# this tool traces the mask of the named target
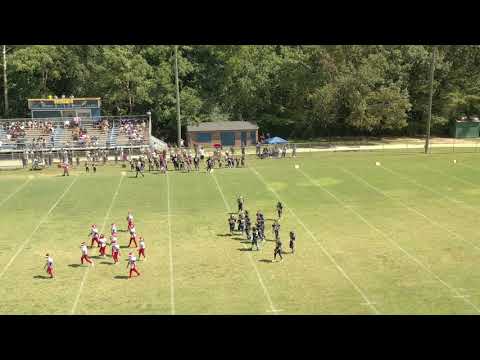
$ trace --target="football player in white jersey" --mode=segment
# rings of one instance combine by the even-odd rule
[[[118,259],[118,258],[120,255],[120,247],[116,238],[112,236],[111,246],[112,248],[112,257],[115,265],[119,260]]]
[[[45,270],[45,267],[47,272],[50,276],[50,278],[54,278],[54,266],[53,259],[47,252],[46,257],[46,263],[44,267]]]
[[[81,254],[82,252],[81,261],[82,266],[84,262],[84,260],[89,263],[93,266],[94,266],[94,264],[93,260],[90,259],[88,255],[88,249],[85,243],[84,241],[81,245]]]
[[[136,266],[136,257],[131,253],[129,253],[129,255],[127,267],[130,267],[129,274],[129,278],[133,277],[132,276],[132,273],[134,272],[138,275],[136,276],[140,276],[140,274],[137,269]]]
[[[140,237],[139,246],[138,254],[138,258],[140,261],[142,254],[144,258],[144,260],[146,260],[145,251],[146,245],[145,247],[145,242],[143,237]]]
[[[106,249],[107,243],[106,245],[106,240],[103,234],[101,234],[98,241],[99,241],[100,248],[99,251],[100,256],[104,257],[105,258],[106,256],[105,251],[106,253]]]

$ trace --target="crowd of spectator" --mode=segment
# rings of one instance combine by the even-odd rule
[[[144,119],[122,119],[120,122],[120,127],[119,131],[120,135],[124,135],[128,137],[130,143],[133,144],[144,141],[145,137],[146,129],[146,123]]]

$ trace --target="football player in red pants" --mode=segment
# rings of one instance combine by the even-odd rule
[[[129,253],[129,255],[127,267],[130,267],[129,276],[130,279],[132,277],[132,273],[134,272],[138,275],[136,276],[140,276],[140,274],[137,269],[136,266],[136,257],[131,253]]]
[[[82,254],[81,259],[81,263],[83,266],[84,260],[89,263],[93,266],[94,266],[94,262],[89,258],[88,253],[88,249],[84,241],[81,245],[81,250]]]
[[[47,272],[50,276],[50,278],[54,278],[54,270],[53,259],[47,252],[46,257],[46,263],[44,267],[44,270],[46,267]]]

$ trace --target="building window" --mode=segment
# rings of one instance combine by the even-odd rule
[[[200,143],[210,143],[211,141],[211,133],[197,133],[196,136],[196,141]]]

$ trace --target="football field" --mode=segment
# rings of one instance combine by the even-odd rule
[[[204,171],[188,173],[169,171],[167,175],[146,172],[144,178],[135,178],[133,173],[118,166],[99,167],[96,174],[86,174],[83,167],[72,169],[70,177],[62,177],[60,169],[37,171],[0,171],[0,314],[400,314],[478,314],[480,310],[480,232],[477,227],[480,216],[480,162],[476,153],[403,154],[394,152],[376,153],[301,153],[297,159],[247,159],[247,168],[217,169],[210,175]],[[258,209],[265,213],[267,241],[260,251],[252,251],[243,234],[229,235],[227,217],[237,210],[236,198],[242,194],[252,219]],[[96,266],[80,266],[80,242],[90,243],[89,230],[94,222],[108,237],[113,221],[120,227],[121,261],[114,266],[110,256],[99,259],[97,247],[90,250]],[[126,215],[132,209],[138,234],[145,238],[147,260],[137,263],[141,276],[128,279]],[[271,223],[276,217],[275,204],[280,200],[284,205],[280,234],[285,253],[283,262],[272,262],[274,245]],[[57,278],[48,279],[43,267],[47,251],[54,257]],[[295,255],[288,252],[288,232],[295,229],[297,238]]]

